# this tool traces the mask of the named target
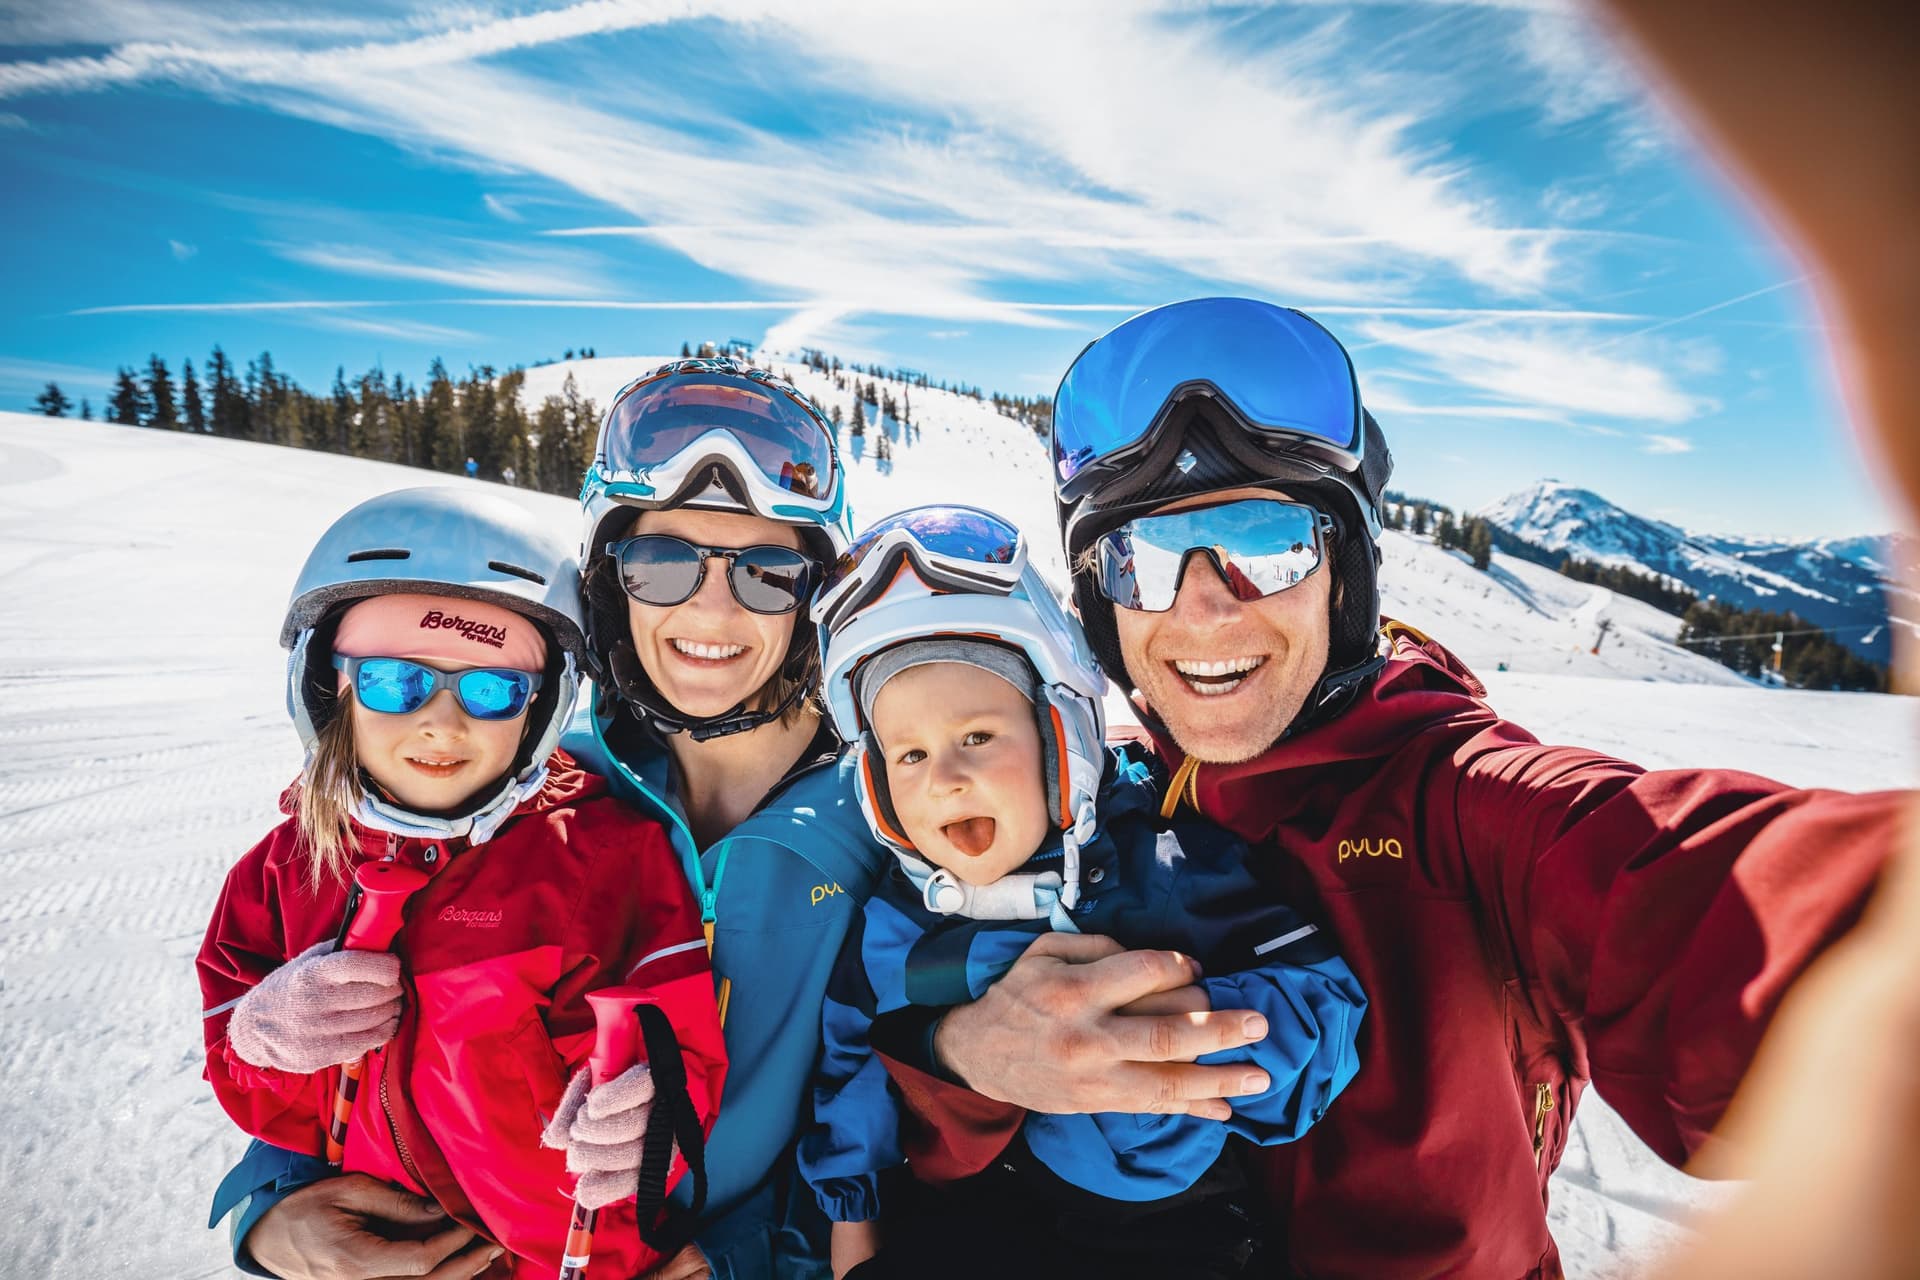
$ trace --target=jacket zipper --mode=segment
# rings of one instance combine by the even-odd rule
[[[1532,1146],[1537,1169],[1542,1159],[1545,1143],[1545,1128],[1548,1115],[1555,1109],[1556,1104],[1551,1085],[1547,1083],[1537,1083],[1533,1086],[1535,1091],[1534,1108],[1534,1120]]]
[[[403,1165],[416,1187],[427,1193],[431,1193],[413,1161],[404,1140],[399,1133],[390,1102],[387,1078],[387,1063],[383,1058],[378,1091],[383,1113],[390,1135]]]

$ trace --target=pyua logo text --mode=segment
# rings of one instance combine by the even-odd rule
[[[1343,863],[1352,858],[1368,857],[1373,858],[1386,857],[1398,860],[1405,856],[1401,842],[1396,838],[1375,839],[1342,839],[1337,846],[1338,862]]]
[[[496,648],[504,648],[507,636],[506,627],[485,624],[455,615],[447,615],[439,610],[432,610],[425,615],[419,624],[421,629],[451,629],[457,631],[464,638]]]
[[[497,928],[503,923],[503,911],[498,909],[490,910],[478,910],[449,906],[441,911],[437,918],[440,923],[460,925],[471,928]]]
[[[844,889],[836,883],[814,885],[810,894],[810,905],[817,906],[831,896],[843,893]]]

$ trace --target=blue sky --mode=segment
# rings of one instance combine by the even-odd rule
[[[73,0],[0,12],[0,235],[9,305],[0,309],[0,406],[23,409],[48,378],[99,406],[116,365],[204,358],[216,341],[241,363],[262,350],[310,389],[379,364],[415,380],[437,355],[453,367],[523,364],[589,345],[604,355],[668,351],[704,338],[807,345],[1021,394],[1048,393],[1083,343],[1139,306],[1208,293],[1252,293],[1308,309],[1348,343],[1398,458],[1398,486],[1472,509],[1545,476],[1587,486],[1630,508],[1706,531],[1807,537],[1882,531],[1892,523],[1855,457],[1826,358],[1823,331],[1798,267],[1654,106],[1615,51],[1563,0],[1215,5],[1187,0],[955,4],[635,0],[452,5]]]

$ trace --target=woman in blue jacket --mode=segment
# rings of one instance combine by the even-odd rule
[[[808,1080],[820,1047],[820,1010],[834,958],[883,864],[837,758],[840,743],[809,695],[818,685],[818,656],[805,607],[824,570],[847,548],[846,486],[829,426],[788,382],[729,360],[678,360],[627,386],[609,409],[584,487],[583,589],[597,693],[562,745],[668,830],[702,910],[731,1065],[721,1114],[707,1145],[708,1197],[689,1250],[659,1274],[735,1280],[814,1275],[825,1271],[826,1223],[795,1173],[792,1147],[808,1105]],[[327,1264],[350,1274],[356,1232],[321,1220],[344,1213],[341,1196],[296,1197],[331,1171],[317,1161],[256,1143],[216,1193],[215,1220],[233,1210],[236,1263],[255,1274],[304,1276]],[[451,1229],[432,1237],[461,1252],[428,1257],[432,1277],[472,1276],[484,1269],[486,1247]],[[356,1229],[371,1242],[378,1223]]]

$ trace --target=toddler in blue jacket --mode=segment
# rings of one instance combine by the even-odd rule
[[[1161,817],[1158,777],[1146,752],[1105,746],[1102,678],[1079,631],[1028,564],[1022,535],[998,517],[966,507],[928,507],[887,519],[857,540],[816,599],[828,703],[840,732],[857,754],[863,812],[896,857],[842,951],[823,1012],[824,1046],[814,1090],[815,1123],[799,1145],[802,1170],[833,1226],[833,1271],[843,1277],[879,1251],[879,1174],[900,1164],[899,1113],[884,1066],[868,1044],[874,1018],[911,1005],[942,1008],[977,999],[1042,932],[1057,930],[1109,935],[1130,948],[1176,949],[1199,960],[1213,1007],[1259,1010],[1271,1029],[1265,1041],[1202,1060],[1253,1063],[1271,1077],[1267,1092],[1235,1099],[1227,1122],[1179,1115],[1030,1114],[1000,1169],[1018,1176],[949,1203],[989,1202],[987,1221],[969,1208],[965,1231],[993,1232],[992,1198],[1018,1198],[1030,1224],[1036,1199],[1059,1209],[1049,1233],[1075,1237],[1068,1255],[1103,1275],[1165,1268],[1139,1256],[1146,1233],[1121,1229],[1235,1189],[1229,1137],[1271,1145],[1300,1137],[1358,1070],[1355,1041],[1366,998],[1324,934],[1252,879],[1238,838],[1193,816]],[[1231,1262],[1179,1255],[1183,1274],[1231,1273]],[[1225,1249],[1243,1262],[1254,1233],[1251,1227]]]

